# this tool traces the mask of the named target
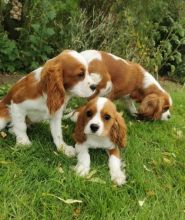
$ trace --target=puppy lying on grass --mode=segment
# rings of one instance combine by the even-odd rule
[[[116,110],[115,105],[108,99],[103,97],[99,97],[91,100],[85,106],[81,107],[79,113],[75,130],[73,136],[76,142],[75,148],[78,156],[78,162],[75,168],[78,175],[83,176],[88,175],[90,168],[90,156],[88,150],[90,148],[96,149],[97,148],[102,148],[106,150],[109,156],[109,167],[110,171],[111,179],[114,183],[120,186],[126,183],[126,177],[125,172],[121,170],[121,161],[119,149],[125,147],[126,143],[126,126],[124,120],[121,116]]]

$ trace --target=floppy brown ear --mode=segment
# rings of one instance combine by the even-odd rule
[[[110,134],[111,141],[117,145],[115,146],[121,147],[119,148],[125,147],[126,143],[126,125],[123,118],[121,117],[120,113],[117,112],[116,115],[115,121],[111,129]]]
[[[139,108],[138,112],[138,116],[141,118],[145,118],[152,119],[156,120],[160,118],[160,115],[162,111],[162,99],[156,95],[155,94],[151,94],[151,95],[146,96],[143,100]]]
[[[62,64],[56,62],[52,60],[46,63],[44,67],[42,76],[44,87],[46,91],[47,95],[47,104],[50,114],[52,114],[55,112],[63,105],[65,97],[65,90],[63,84],[63,75]]]
[[[79,110],[79,114],[76,125],[75,130],[73,134],[73,139],[74,137],[75,142],[80,143],[82,143],[86,140],[86,136],[84,132],[85,122],[84,114],[85,106],[81,107],[79,107],[81,108],[77,110]]]
[[[160,119],[161,117],[161,116],[163,109],[164,99],[162,97],[158,97],[158,102],[157,107],[154,113],[154,117],[152,117],[156,120]]]

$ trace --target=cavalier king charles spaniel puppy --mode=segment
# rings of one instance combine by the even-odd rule
[[[88,73],[88,64],[82,55],[72,50],[66,50],[52,59],[48,60],[42,67],[40,67],[21,79],[12,87],[8,93],[0,102],[0,130],[6,127],[6,126],[10,121],[12,125],[12,130],[16,137],[17,144],[26,145],[30,145],[31,143],[27,135],[27,121],[36,122],[45,120],[49,120],[52,137],[58,151],[62,151],[69,156],[75,156],[75,149],[64,142],[61,129],[61,120],[63,112],[71,96],[86,97],[92,96],[95,92],[96,87]]]
[[[73,136],[76,143],[75,148],[78,156],[78,162],[75,168],[76,172],[81,176],[87,175],[90,169],[90,156],[88,150],[90,148],[96,149],[97,148],[101,148],[106,150],[109,156],[109,167],[110,171],[111,179],[114,183],[120,186],[126,183],[126,176],[122,169],[121,159],[119,149],[125,147],[126,143],[126,126],[124,120],[121,116],[116,110],[115,106],[109,99],[102,97],[96,97],[88,102],[86,105],[80,108],[76,126]]]
[[[171,116],[169,109],[172,105],[172,100],[170,96],[160,85],[151,74],[146,71],[141,65],[125,60],[112,54],[101,51],[91,50],[86,50],[80,54],[85,58],[88,63],[88,68],[90,73],[93,78],[98,84],[96,92],[92,97],[99,96],[105,96],[112,100],[119,99],[117,98],[124,100],[126,106],[129,111],[133,116],[137,116],[141,119],[156,120],[168,120]],[[134,104],[134,100],[140,104],[137,110]]]

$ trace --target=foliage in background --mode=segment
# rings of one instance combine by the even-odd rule
[[[16,42],[12,40],[9,39],[6,33],[2,32],[0,32],[0,71],[7,72],[13,72],[19,69],[15,63],[19,58],[19,53]]]
[[[75,49],[79,51],[92,48],[106,50],[123,57],[140,63],[146,67],[149,71],[158,76],[158,74],[175,78],[182,82],[185,82],[185,67],[184,63],[185,57],[185,3],[181,0],[157,0],[146,1],[126,0],[109,1],[103,0],[99,1],[81,0],[68,0],[63,1],[57,0],[52,1],[46,0],[40,1],[38,0],[32,1],[5,0],[1,2],[0,13],[1,17],[0,32],[0,72],[29,72],[64,49],[69,48]],[[15,13],[21,13],[21,20],[11,19],[12,8],[19,10]],[[21,1],[22,7],[15,8]]]

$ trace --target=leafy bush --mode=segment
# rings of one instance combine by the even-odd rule
[[[58,0],[50,1],[48,0],[22,1],[23,8],[21,10],[22,13],[20,21],[15,21],[9,16],[12,9],[12,3],[19,0],[3,0],[9,4],[3,4],[0,11],[1,16],[0,33],[0,72],[7,72],[22,71],[27,72],[32,70],[40,65],[48,59],[54,56],[64,49],[71,48],[79,51],[87,49],[99,49],[108,51],[121,56],[127,59],[138,62],[145,66],[151,73],[158,75],[158,74],[176,78],[181,82],[185,82],[184,71],[185,73],[184,60],[185,54],[184,50],[185,38],[185,3],[181,0],[174,1],[172,0],[147,1],[141,0],[112,1],[69,0],[62,1]]]
[[[107,17],[104,16],[100,13],[94,13],[93,12],[92,17],[88,17],[85,11],[80,11],[80,14],[74,14],[74,16],[70,18],[69,23],[68,23],[66,32],[62,32],[62,28],[59,35],[60,39],[59,42],[63,43],[61,42],[63,38],[63,42],[64,48],[70,48],[75,49],[78,51],[80,51],[88,49],[102,49],[106,47],[111,42],[109,42],[112,38],[114,34],[114,25],[113,27],[114,22],[112,19],[111,15]]]
[[[182,5],[178,5],[178,3],[183,1],[177,1],[177,5],[176,8],[172,6],[173,1],[165,2],[167,1],[155,1],[145,2],[145,6],[143,8],[143,4],[137,5],[134,0],[126,2],[120,2],[115,10],[119,15],[118,24],[119,28],[116,33],[118,37],[112,43],[113,51],[117,51],[118,55],[123,55],[129,59],[140,63],[146,67],[149,71],[158,77],[158,74],[176,78],[177,74],[181,78],[180,81],[184,81],[184,76],[183,72],[185,72],[184,66],[182,61],[182,57],[185,53],[183,49],[185,44],[185,16],[177,13],[182,9]],[[179,67],[181,70],[181,75],[178,71]],[[140,3],[144,3],[144,1],[141,0]]]
[[[164,19],[159,26],[156,32],[155,36],[155,40],[157,45],[154,60],[158,67],[159,67],[159,71],[162,75],[166,75],[173,76],[176,74],[176,67],[180,64],[182,63],[182,55],[180,51],[180,49],[184,44],[185,46],[185,33],[184,29],[181,24],[175,21],[172,17],[168,16],[164,18]]]
[[[19,69],[19,50],[18,50],[16,42],[12,40],[10,40],[5,32],[1,32],[0,35],[0,71],[7,72],[13,72],[17,69]]]
[[[51,42],[54,40],[53,37],[55,35],[55,31],[51,24],[56,17],[56,13],[52,4],[48,1],[34,1],[34,4],[27,4],[25,11],[27,15],[26,21],[20,30],[20,36],[18,40],[18,46],[21,54],[20,55],[23,61],[22,68],[28,68],[28,70],[32,70],[36,68],[45,61],[52,55],[54,54],[54,49],[52,46]]]

